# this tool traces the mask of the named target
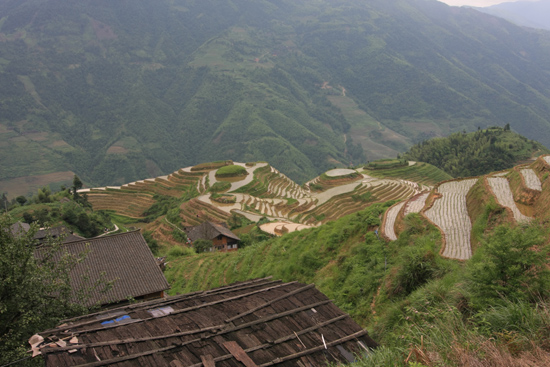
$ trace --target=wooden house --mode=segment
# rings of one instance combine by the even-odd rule
[[[286,283],[266,278],[234,284],[211,290],[170,297],[165,299],[130,305],[63,321],[59,327],[39,333],[30,339],[35,354],[41,353],[47,366],[85,366],[89,367],[110,366],[124,367],[137,366],[169,366],[173,367],[192,366],[218,367],[241,366],[251,367],[284,366],[307,367],[353,362],[357,356],[365,355],[378,345],[365,331],[312,284],[308,285],[292,282]]]
[[[213,244],[211,251],[236,251],[238,248],[239,237],[234,234],[223,224],[219,224],[207,221],[197,226],[187,228],[186,232],[190,241],[193,242],[199,239],[211,240]]]
[[[41,245],[46,241],[48,237],[55,239],[61,237],[63,238],[63,242],[69,242],[77,240],[82,240],[85,238],[72,233],[67,227],[63,226],[56,226],[58,227],[44,228],[40,229],[35,233],[34,238],[36,245]],[[26,223],[20,222],[15,222],[10,228],[12,235],[17,236],[24,236],[30,229],[30,225]]]

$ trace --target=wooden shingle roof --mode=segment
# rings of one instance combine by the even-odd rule
[[[80,240],[84,240],[85,238],[74,234],[70,232],[68,228],[64,226],[59,226],[45,229],[41,229],[36,232],[34,237],[38,244],[42,244],[46,241],[48,237],[56,238],[63,237],[63,242],[70,242]]]
[[[197,292],[139,304],[130,305],[65,321],[61,327],[40,333],[45,339],[40,349],[48,366],[174,366],[203,366],[208,367],[219,366],[324,366],[328,362],[352,362],[355,355],[365,353],[377,345],[366,332],[312,285],[306,285],[295,282],[285,283],[265,278],[231,285],[204,292]],[[64,348],[50,342],[56,339],[63,339],[68,342]]]
[[[240,242],[240,238],[233,233],[226,227],[221,224],[219,224],[207,221],[199,225],[190,228],[187,233],[188,238],[192,241],[195,241],[199,239],[212,240],[220,235],[222,235]]]
[[[141,233],[137,230],[129,232],[63,243],[62,250],[77,256],[87,251],[86,258],[73,269],[70,274],[72,288],[76,291],[90,288],[100,278],[107,282],[114,281],[112,288],[106,292],[96,289],[92,291],[90,299],[86,300],[86,305],[105,304],[125,301],[130,297],[135,298],[167,290],[169,285]],[[36,256],[40,256],[40,248],[38,248]]]

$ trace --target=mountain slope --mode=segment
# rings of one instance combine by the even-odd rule
[[[117,184],[160,175],[197,162],[225,159],[245,161],[266,160],[300,183],[330,168],[396,155],[414,142],[456,131],[509,123],[515,131],[550,145],[550,34],[527,30],[469,9],[452,8],[435,1],[275,1],[160,1],[153,3],[141,0],[130,2],[39,0],[16,1],[0,0],[0,62],[1,102],[0,141],[1,187],[17,178],[60,171],[74,171],[90,184]]]
[[[540,0],[536,1],[519,1],[507,3],[503,3],[483,8],[474,8],[482,12],[506,19],[516,24],[523,26],[548,30],[550,30],[550,21],[548,17],[550,13],[550,1],[546,0]]]

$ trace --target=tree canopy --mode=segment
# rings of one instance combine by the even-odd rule
[[[513,167],[518,162],[529,158],[535,154],[550,153],[548,149],[537,142],[530,140],[511,131],[508,127],[503,128],[495,127],[470,133],[456,133],[446,137],[427,140],[413,146],[402,157],[409,160],[427,162],[439,168],[454,177],[465,177],[476,176]]]
[[[26,342],[32,335],[41,330],[52,327],[61,319],[84,312],[86,308],[77,301],[84,299],[85,295],[75,295],[71,287],[69,272],[78,262],[84,260],[85,254],[73,256],[62,251],[62,238],[49,238],[38,250],[35,244],[34,236],[37,229],[37,225],[31,225],[29,232],[13,230],[11,226],[12,222],[8,215],[2,214],[0,218],[0,365],[11,362],[25,356],[29,346]]]

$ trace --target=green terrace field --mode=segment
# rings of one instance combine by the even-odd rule
[[[367,174],[374,177],[385,178],[397,178],[416,182],[427,185],[432,186],[441,181],[452,179],[450,175],[430,164],[422,162],[416,162],[415,164],[390,168],[372,170],[366,169],[363,171]]]
[[[271,166],[262,162],[242,164],[229,161],[222,161],[202,164],[178,170],[169,175],[134,182],[117,187],[95,188],[83,190],[95,210],[105,210],[125,218],[125,223],[134,219],[137,227],[142,222],[150,223],[146,227],[162,240],[168,238],[161,229],[156,229],[154,223],[170,212],[174,213],[171,222],[185,226],[197,225],[207,220],[226,223],[235,216],[254,222],[264,218],[269,221],[285,221],[300,224],[318,226],[363,209],[377,203],[406,199],[418,194],[422,183],[431,182],[431,177],[422,177],[423,170],[417,170],[415,176],[405,176],[410,180],[371,177],[358,170],[344,169],[330,170],[311,181],[308,185],[300,186]],[[238,169],[241,175],[227,178],[217,175],[219,170],[231,170]],[[292,226],[293,230],[304,227]],[[178,245],[176,240],[169,245]]]

